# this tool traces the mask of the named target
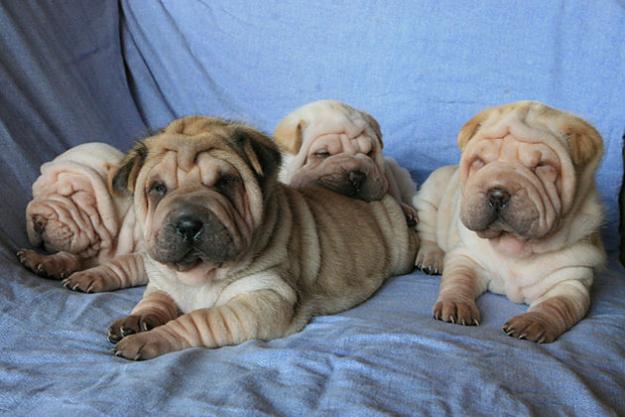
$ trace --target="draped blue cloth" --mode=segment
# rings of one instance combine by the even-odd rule
[[[579,2],[575,1],[476,2],[422,1],[283,2],[275,0],[153,1],[21,0],[0,3],[0,407],[1,416],[122,416],[126,415],[213,416],[620,415],[625,414],[625,280],[623,268],[614,261],[598,277],[592,290],[592,307],[587,317],[553,344],[539,345],[507,337],[500,329],[505,320],[527,309],[498,295],[486,294],[477,300],[484,319],[479,327],[454,326],[430,319],[440,279],[416,273],[391,279],[367,302],[339,315],[317,317],[299,334],[268,342],[256,341],[213,350],[195,348],[136,363],[113,357],[104,333],[110,322],[128,313],[141,296],[141,288],[91,295],[68,292],[57,282],[40,279],[19,266],[14,251],[27,245],[23,215],[39,165],[71,146],[88,141],[105,141],[126,151],[137,138],[181,115],[208,114],[243,120],[268,132],[292,109],[315,99],[336,98],[372,113],[382,125],[386,154],[395,157],[420,182],[439,165],[458,162],[455,136],[463,123],[483,107],[530,98],[577,114],[594,124],[604,137],[606,152],[597,180],[605,206],[604,241],[614,259],[618,240],[618,198],[623,172],[622,154],[625,125],[625,6],[622,1]]]

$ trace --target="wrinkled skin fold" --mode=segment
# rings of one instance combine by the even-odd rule
[[[595,186],[595,173],[603,151],[603,142],[598,132],[582,119],[536,102],[517,102],[485,110],[466,123],[459,133],[458,140],[462,153],[459,165],[440,168],[432,173],[415,199],[421,222],[418,227],[421,244],[416,262],[442,275],[438,299],[432,311],[435,319],[463,325],[479,325],[481,318],[475,299],[486,290],[506,295],[511,301],[529,304],[528,311],[509,320],[502,328],[508,335],[541,343],[552,342],[585,316],[590,304],[589,290],[596,270],[605,263],[605,255],[598,233],[602,218],[602,210]]]
[[[125,269],[132,270],[137,261],[136,254],[140,247],[140,237],[131,203],[131,197],[113,195],[107,185],[108,178],[124,155],[109,145],[101,143],[87,143],[72,148],[41,167],[41,174],[32,186],[33,198],[26,208],[26,227],[29,240],[32,246],[43,250],[22,249],[18,253],[18,258],[25,267],[43,277],[64,280],[64,285],[71,289],[87,292],[106,291],[145,283],[145,276],[129,276],[117,273],[119,264],[128,263]]]
[[[352,199],[322,188],[294,189],[279,183],[280,154],[270,138],[248,126],[213,118],[196,116],[176,120],[160,133],[138,143],[124,159],[112,179],[112,187],[120,192],[127,189],[133,193],[136,213],[145,244],[144,269],[149,281],[143,298],[128,316],[115,321],[109,328],[108,337],[115,345],[116,355],[133,360],[148,359],[170,352],[196,346],[214,348],[256,338],[267,339],[282,337],[300,330],[314,315],[335,313],[353,307],[370,297],[389,276],[410,272],[418,245],[416,231],[408,227],[400,205],[389,195],[373,203]]]
[[[281,181],[297,188],[320,186],[347,196],[367,201],[379,201],[388,193],[400,202],[410,226],[418,221],[412,201],[416,193],[416,185],[407,170],[403,168],[392,158],[383,156],[383,143],[382,134],[379,124],[370,114],[335,100],[319,100],[300,107],[288,114],[277,126],[274,133],[276,142],[284,153],[284,159],[280,177]]]

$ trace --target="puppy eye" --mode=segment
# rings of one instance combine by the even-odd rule
[[[545,161],[539,161],[533,168],[533,170],[546,167],[547,168],[552,167],[552,166],[549,162]]]
[[[157,181],[153,183],[152,183],[150,187],[149,188],[149,193],[152,194],[162,196],[166,194],[168,190],[165,184],[161,182]]]
[[[216,187],[221,189],[225,189],[230,187],[234,184],[239,181],[239,178],[235,176],[231,175],[224,175],[219,178],[219,179],[216,184]]]
[[[372,148],[370,151],[366,153],[366,156],[371,157],[373,157],[374,152]]]
[[[319,150],[314,153],[315,156],[321,158],[326,158],[330,156],[330,153],[326,150]]]
[[[476,171],[483,167],[485,164],[485,162],[480,158],[475,158],[471,165],[471,169]]]

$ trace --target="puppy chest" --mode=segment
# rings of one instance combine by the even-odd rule
[[[526,296],[524,293],[524,288],[527,284],[527,280],[523,275],[511,268],[507,268],[500,265],[499,267],[495,267],[490,270],[484,270],[479,273],[481,279],[487,282],[487,289],[491,292],[505,295],[512,301],[516,303],[521,303],[525,302]]]
[[[222,289],[214,285],[207,285],[193,286],[187,285],[177,280],[174,276],[170,276],[155,268],[150,268],[146,266],[150,283],[149,285],[158,290],[165,292],[173,299],[180,310],[184,313],[203,308],[209,308],[214,306]]]

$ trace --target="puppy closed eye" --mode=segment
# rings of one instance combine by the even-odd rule
[[[330,154],[327,150],[323,149],[316,151],[313,155],[318,158],[326,158],[330,156]]]
[[[535,165],[532,170],[540,177],[544,178],[545,180],[554,181],[558,176],[558,171],[554,165],[545,161],[541,161]]]
[[[485,164],[485,163],[482,159],[478,157],[479,158],[474,159],[470,166],[470,170],[474,172],[482,168]]]

